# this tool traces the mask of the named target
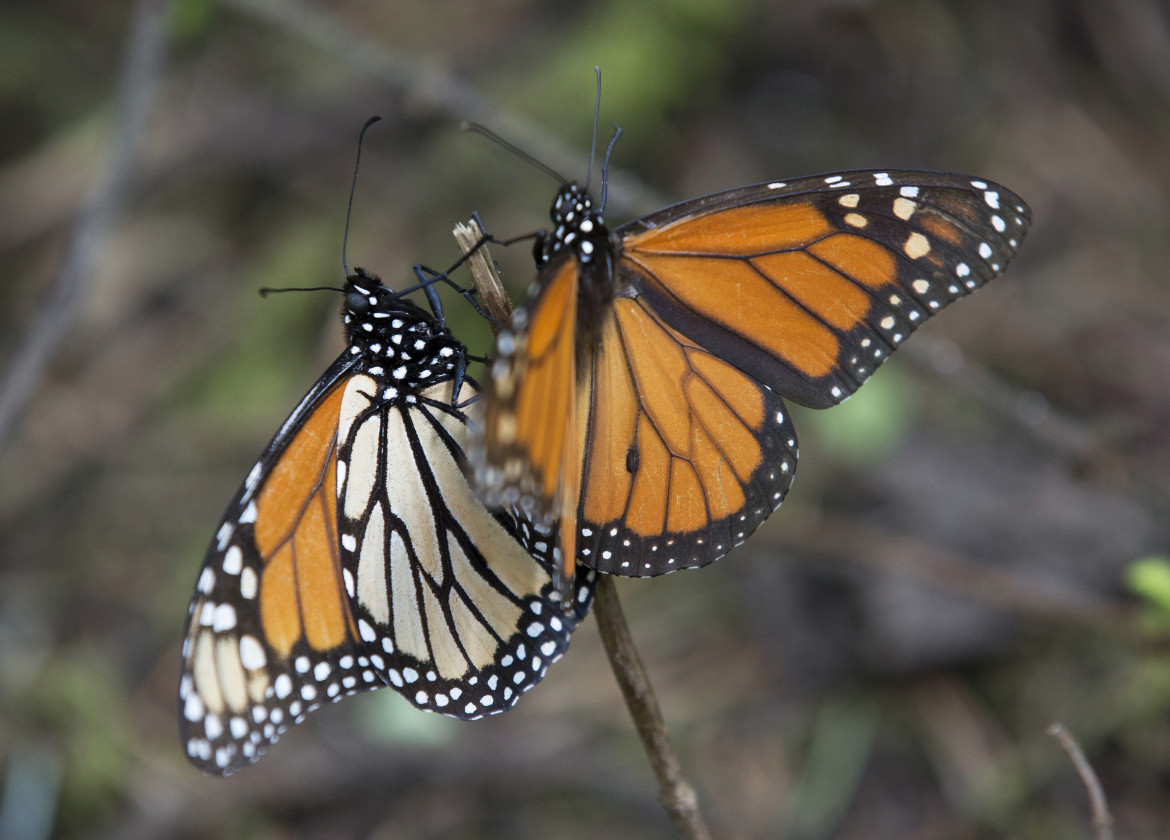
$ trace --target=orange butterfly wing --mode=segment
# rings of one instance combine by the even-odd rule
[[[1027,206],[1006,188],[967,176],[910,171],[844,173],[748,187],[684,203],[617,229],[624,248],[617,267],[621,280],[639,290],[669,324],[784,396],[820,409],[840,402],[852,394],[914,329],[943,307],[1001,273],[1014,254],[1031,221]]]
[[[340,658],[364,653],[343,585],[338,529],[336,456],[338,444],[338,418],[346,380],[326,374],[286,424],[292,437],[281,441],[284,429],[252,472],[230,507],[211,547],[192,600],[183,654],[183,672],[180,687],[181,735],[191,761],[209,772],[225,773],[256,759],[280,734],[324,698],[294,675],[338,671]],[[381,686],[381,678],[367,670],[363,688]]]
[[[543,285],[538,298],[516,314],[515,331],[502,334],[489,383],[484,419],[484,438],[494,443],[490,448],[473,447],[470,454],[485,502],[490,506],[518,505],[522,512],[543,525],[553,527],[559,518],[563,523],[555,559],[560,561],[563,581],[573,578],[582,453],[578,419],[579,379],[576,331],[566,326],[576,324],[578,301],[578,274],[574,261],[566,258]]]
[[[778,506],[791,483],[797,457],[795,433],[779,396],[671,328],[640,298],[621,297],[614,302],[614,316],[606,324],[593,361],[592,390],[580,512],[580,561],[596,570],[640,577],[702,565],[717,559],[739,544]]]
[[[791,483],[797,455],[796,439],[781,397],[820,409],[850,396],[913,330],[937,311],[1003,271],[1031,222],[1028,209],[1014,193],[989,182],[941,172],[849,172],[752,186],[686,202],[620,227],[610,239],[580,192],[567,186],[553,211],[569,208],[592,226],[568,230],[561,219],[536,296],[526,305],[512,341],[517,351],[501,354],[491,378],[542,407],[542,412],[509,428],[508,454],[512,475],[545,468],[551,461],[531,458],[551,435],[567,440],[584,435],[579,474],[562,458],[550,485],[531,481],[520,488],[501,471],[495,492],[502,498],[511,486],[523,505],[560,510],[563,530],[573,521],[564,501],[579,494],[576,536],[561,532],[562,550],[578,549],[578,561],[601,571],[642,577],[710,563],[746,538],[780,502]],[[524,331],[539,322],[577,337],[573,369],[578,396],[571,415],[559,410],[569,386],[546,364],[533,376]],[[499,432],[488,425],[484,448],[499,452]]]

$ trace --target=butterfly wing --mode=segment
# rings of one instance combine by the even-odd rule
[[[624,247],[618,264],[620,279],[637,289],[671,326],[784,396],[811,407],[824,409],[851,395],[913,330],[942,308],[1003,271],[1030,225],[1030,211],[1020,198],[1002,186],[966,176],[912,171],[857,171],[752,186],[683,203],[617,229]]]
[[[601,571],[643,577],[710,563],[741,542],[779,505],[792,482],[797,456],[796,438],[781,396],[822,409],[850,396],[913,330],[941,308],[1002,272],[1030,224],[1028,207],[1008,189],[977,179],[932,172],[850,172],[754,186],[686,202],[616,229],[622,246],[616,262],[614,314],[598,346],[589,402],[587,444],[579,516],[579,561]]]
[[[493,507],[515,505],[527,516],[548,528],[560,520],[560,539],[555,553],[561,564],[562,579],[573,577],[585,426],[578,422],[578,407],[588,390],[584,371],[578,369],[577,324],[579,301],[579,273],[576,261],[569,254],[549,268],[536,296],[514,314],[513,329],[501,334],[492,366],[484,416],[482,442],[472,447],[476,484],[486,504]]]
[[[337,423],[350,361],[344,357],[325,374],[273,439],[228,508],[205,559],[190,606],[179,689],[181,738],[191,761],[206,772],[226,774],[257,759],[286,730],[323,699],[322,678],[364,654],[342,583],[336,500]],[[365,670],[348,692],[376,687],[382,682],[373,671]]]
[[[467,427],[462,413],[452,408],[450,381],[423,391],[412,406],[377,404],[377,383],[367,377],[354,377],[342,409],[341,464],[349,464],[341,497],[343,566],[354,602],[358,630],[374,663],[390,684],[417,706],[468,720],[505,711],[542,678],[549,665],[563,654],[575,624],[586,613],[592,593],[592,575],[579,575],[575,581],[573,611],[563,611],[554,589],[547,537],[530,528],[523,532],[509,515],[493,515],[479,502],[465,476]],[[536,562],[517,538],[518,531],[537,558]]]
[[[739,544],[778,506],[791,483],[797,459],[796,435],[781,399],[775,393],[673,329],[641,298],[619,297],[615,302],[595,354],[580,514],[580,562],[600,571],[631,576],[648,576],[709,563]]]
[[[419,707],[468,720],[510,708],[564,651],[573,628],[590,607],[593,575],[576,575],[570,609],[563,609],[554,581],[550,526],[532,523],[509,508],[491,514],[477,501],[464,476],[467,416],[454,405],[453,379],[463,347],[414,307],[377,295],[377,281],[360,273],[348,283],[362,307],[347,314],[352,346],[318,382],[274,438],[229,507],[207,555],[190,608],[179,691],[181,736],[191,761],[208,773],[227,774],[255,760],[286,730],[323,702],[389,684]],[[468,381],[459,399],[474,392]]]

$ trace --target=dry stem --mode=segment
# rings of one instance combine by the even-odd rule
[[[169,3],[165,0],[140,0],[136,7],[121,72],[117,109],[109,146],[109,158],[92,199],[80,215],[54,287],[14,357],[0,387],[0,449],[14,433],[28,401],[45,368],[81,312],[95,265],[102,255],[122,209],[123,199],[149,111],[153,92],[164,63],[166,36],[165,18]]]
[[[1081,779],[1088,795],[1094,835],[1095,840],[1113,840],[1114,835],[1112,829],[1113,819],[1110,813],[1104,791],[1099,780],[1072,733],[1057,721],[1048,728],[1048,734],[1057,740],[1068,756]]]
[[[612,578],[606,575],[598,575],[594,608],[603,644],[616,679],[659,784],[659,800],[681,836],[687,840],[709,840],[711,835],[700,811],[696,793],[683,776],[681,765],[670,743],[668,733],[650,681],[631,638]],[[511,307],[486,248],[482,247],[467,261],[485,311],[498,324],[510,323]],[[455,231],[456,238],[465,254],[479,241],[478,231],[460,224]]]

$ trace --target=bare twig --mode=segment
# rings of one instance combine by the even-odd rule
[[[773,539],[794,551],[829,554],[887,572],[892,572],[986,604],[1004,613],[1048,622],[1092,626],[1118,626],[1130,612],[1127,608],[1096,600],[1080,600],[1041,592],[1020,577],[1004,570],[981,566],[973,574],[972,565],[960,558],[915,539],[854,520],[821,513],[815,519],[777,532]]]
[[[1072,733],[1059,722],[1055,722],[1047,730],[1049,735],[1056,739],[1068,756],[1081,779],[1088,795],[1094,835],[1095,840],[1113,840],[1113,819],[1110,813],[1104,791],[1099,780]]]
[[[611,575],[598,575],[594,610],[603,644],[627,706],[659,783],[659,800],[681,836],[690,840],[708,840],[711,835],[700,810],[696,793],[683,775],[680,763],[671,745],[664,721],[650,682],[631,639]]]
[[[286,29],[359,71],[402,92],[414,110],[445,115],[459,122],[468,120],[486,124],[505,137],[524,138],[526,151],[555,168],[569,173],[582,171],[586,162],[585,152],[484,97],[442,66],[417,55],[397,51],[385,43],[342,25],[327,7],[294,0],[226,0],[227,5]],[[668,203],[633,173],[610,166],[610,202],[615,208],[645,212]],[[592,82],[592,75],[582,77]]]
[[[1037,391],[1013,385],[984,366],[971,361],[953,341],[923,337],[907,347],[905,357],[922,371],[949,384],[953,388],[978,401],[983,407],[1024,428],[1034,437],[1066,457],[1099,460],[1108,456],[1103,443],[1088,425],[1056,409]]]
[[[666,727],[651,684],[634,645],[611,576],[599,575],[595,594],[594,611],[607,656],[659,784],[659,800],[681,836],[687,840],[709,840],[710,834],[699,807],[696,793],[683,776],[680,763],[671,745]],[[510,322],[511,307],[486,248],[482,247],[467,262],[485,310],[490,317],[502,324]],[[479,241],[478,231],[460,224],[455,231],[456,240],[465,254]]]
[[[498,337],[500,326],[510,322],[512,307],[491,258],[487,246],[480,244],[481,234],[477,227],[460,223],[455,226],[453,233],[460,248],[465,255],[478,245],[480,246],[468,259],[467,263],[475,286],[479,293],[482,307],[489,316],[493,334]]]
[[[110,159],[92,201],[82,214],[69,244],[62,269],[52,292],[15,356],[0,387],[0,450],[13,433],[29,397],[50,358],[79,315],[95,264],[105,246],[122,205],[125,188],[149,109],[152,94],[163,62],[166,33],[165,21],[169,0],[140,0],[136,8],[119,84],[117,113],[110,145]]]

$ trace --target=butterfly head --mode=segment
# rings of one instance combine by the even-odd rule
[[[537,240],[535,250],[538,267],[543,266],[566,249],[572,248],[580,263],[591,263],[597,251],[599,240],[604,241],[609,237],[603,221],[601,209],[597,207],[588,193],[575,183],[568,183],[559,190],[550,211],[553,228]]]
[[[360,268],[355,268],[354,272],[348,277],[343,291],[345,295],[342,312],[343,320],[349,335],[351,344],[361,343],[362,337],[376,339],[389,330],[425,333],[427,337],[443,331],[435,317],[412,301],[382,284],[380,278]]]
[[[358,268],[346,279],[343,319],[347,332],[350,353],[370,374],[385,377],[396,385],[395,392],[401,394],[453,378],[461,381],[467,351],[430,312],[381,283],[379,278]]]

